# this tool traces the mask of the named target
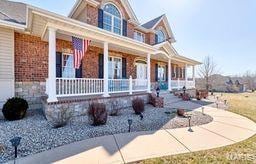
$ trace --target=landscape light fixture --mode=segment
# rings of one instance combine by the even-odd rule
[[[204,111],[205,107],[200,108],[202,109],[202,114],[205,115]]]
[[[160,89],[159,85],[156,89],[157,96],[158,98],[160,93]]]
[[[131,132],[131,126],[133,122],[133,120],[132,119],[128,119],[128,123],[129,127],[128,131]]]
[[[224,100],[225,105],[227,105],[227,100]]]
[[[219,105],[217,101],[216,103],[216,107],[219,108]]]
[[[183,90],[184,96],[186,92],[186,87],[184,85]]]
[[[15,149],[15,160],[17,158],[17,154],[18,154],[17,148],[20,144],[20,142],[22,138],[20,137],[16,137],[10,140],[10,141],[12,145]]]
[[[139,115],[141,120],[143,120],[144,117],[142,113],[139,114],[141,115]]]
[[[191,127],[191,116],[187,116],[189,123],[189,127],[188,131],[190,132],[194,132],[193,131]]]

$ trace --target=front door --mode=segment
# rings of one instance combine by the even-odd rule
[[[142,80],[146,80],[147,78],[147,65],[145,64],[138,63],[137,66],[137,79]]]

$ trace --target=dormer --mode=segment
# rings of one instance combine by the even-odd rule
[[[129,0],[77,0],[77,1],[69,15],[72,18],[98,27],[114,33],[120,35],[126,36],[133,37],[133,32],[134,26],[136,26],[139,24],[137,19],[128,1]]]
[[[166,15],[161,15],[161,16],[154,19],[140,26],[140,28],[142,28],[146,29],[147,32],[148,30],[147,37],[148,43],[152,45],[158,44],[163,42],[168,41],[172,43],[175,42],[175,39],[168,21]]]

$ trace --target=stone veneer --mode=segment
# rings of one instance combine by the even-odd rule
[[[27,100],[29,105],[29,109],[40,109],[42,108],[41,97],[45,95],[46,82],[15,82],[15,96],[23,98]]]
[[[88,99],[90,98],[83,99],[85,98],[78,99],[80,98],[72,99],[64,99],[66,100],[60,99],[61,100],[57,103],[48,103],[47,104],[46,99],[42,99],[43,109],[45,116],[47,120],[51,121],[51,119],[59,120],[60,114],[63,110],[64,108],[67,113],[71,113],[71,116],[74,117],[79,116],[86,115],[89,107],[89,104],[94,100],[98,101],[98,102],[106,104],[106,105],[108,112],[111,108],[111,101],[116,100],[119,102],[122,102],[122,106],[123,108],[127,108],[132,106],[132,100],[138,97],[143,99],[145,104],[149,104],[149,94],[147,93],[140,93],[142,94],[126,95],[116,95],[118,96],[112,95],[112,96],[108,98],[104,98],[100,96],[98,98],[94,98]]]

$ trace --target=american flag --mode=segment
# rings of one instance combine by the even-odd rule
[[[84,56],[87,51],[91,41],[89,40],[82,39],[74,37],[72,37],[72,42],[74,50],[74,67],[75,69],[79,69],[81,65],[81,62]]]

